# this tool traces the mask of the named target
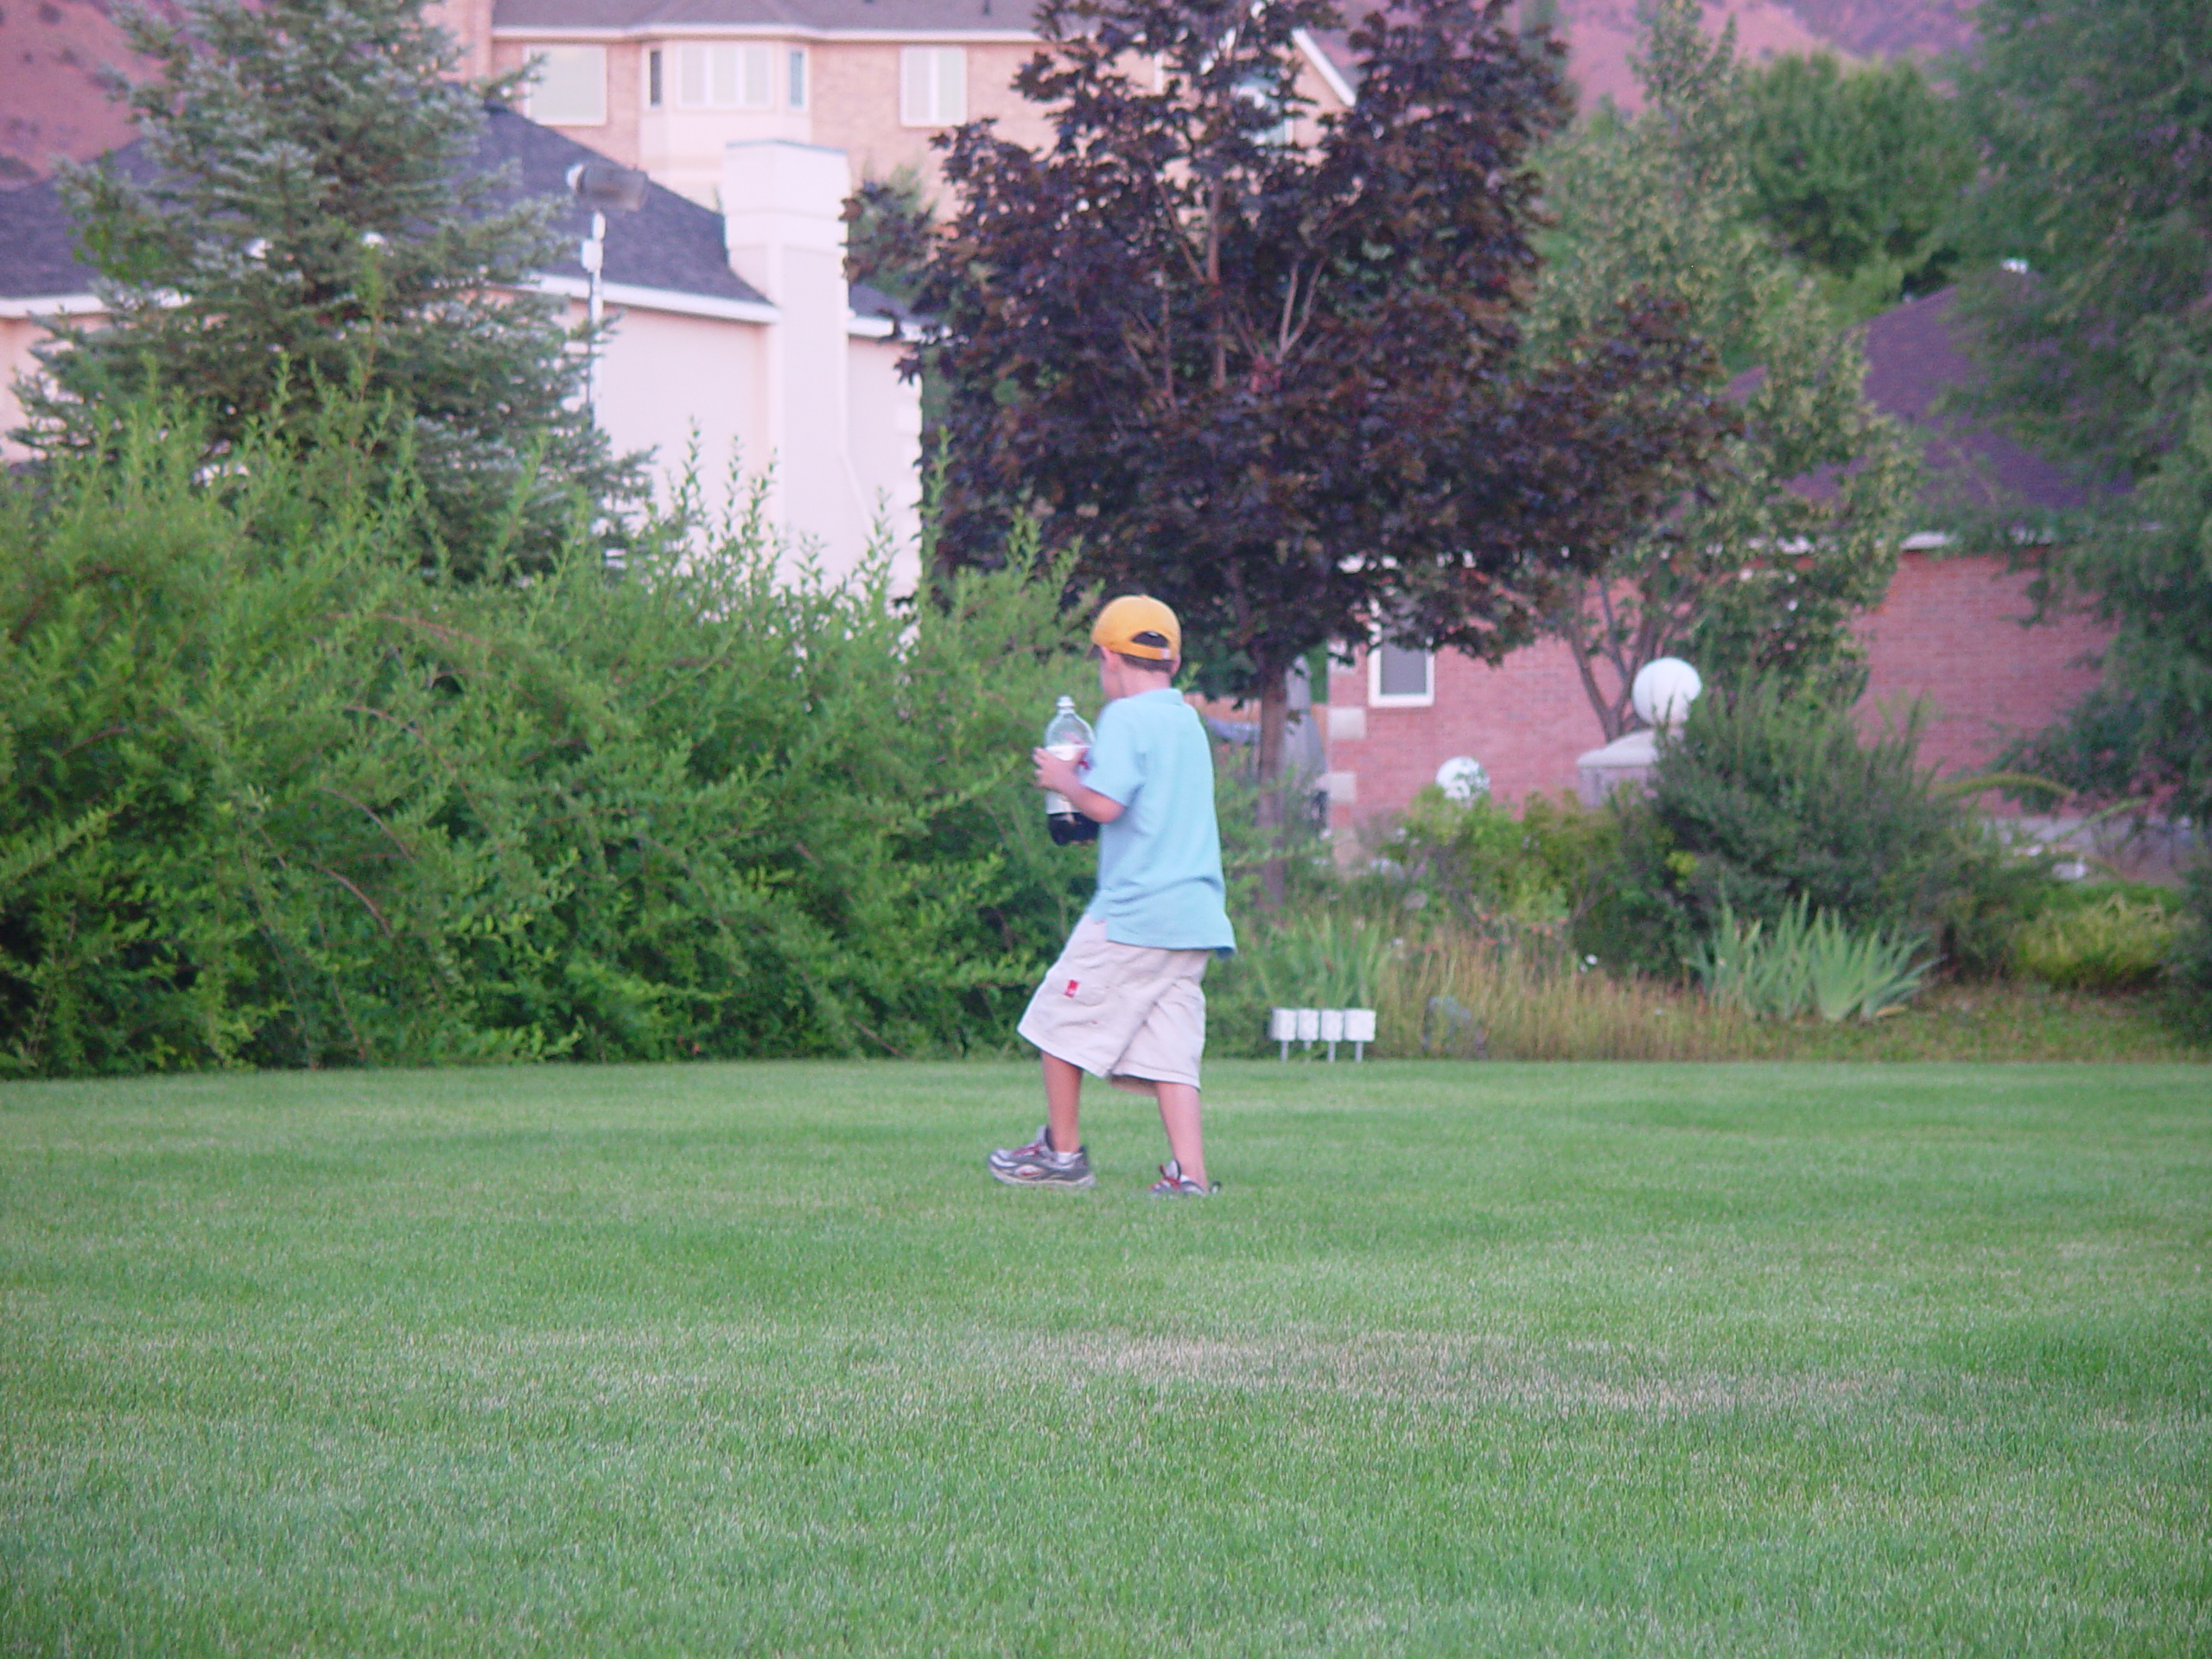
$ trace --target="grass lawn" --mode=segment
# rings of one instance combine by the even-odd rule
[[[1012,1065],[758,1065],[222,1077],[0,1088],[0,1653],[1024,1653],[2212,1654],[2212,1074],[2199,1067],[1281,1065],[1237,1062],[1210,1076],[1217,1201],[1156,1204],[1140,1194],[1159,1137],[1146,1103],[1097,1091],[1088,1128],[1103,1185],[1094,1193],[1007,1192],[987,1180],[980,1155],[1036,1122],[1033,1075]]]

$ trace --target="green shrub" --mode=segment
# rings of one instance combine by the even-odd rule
[[[1090,683],[1050,583],[963,575],[935,604],[894,607],[880,559],[849,584],[782,580],[757,505],[710,537],[640,545],[620,582],[582,544],[529,579],[457,583],[416,567],[409,493],[372,496],[342,471],[342,445],[314,463],[248,442],[211,472],[189,429],[139,411],[108,449],[0,488],[0,1056],[17,1073],[74,1074],[239,1064],[416,1063],[565,1054],[613,1060],[774,1054],[944,1052],[1005,1045],[1021,1002],[1088,893],[1090,858],[1050,847],[1026,760],[1052,694]]]
[[[1461,804],[1433,785],[1423,790],[1375,844],[1376,867],[1353,886],[1372,900],[1430,912],[1432,925],[1470,927],[1501,941],[1534,931],[1561,934],[1587,912],[1598,894],[1599,873],[1617,857],[1618,826],[1610,815],[1586,810],[1576,801],[1531,795],[1516,812],[1484,793]]]
[[[2010,855],[1976,817],[1969,796],[1942,787],[1916,759],[1925,712],[1916,706],[1880,735],[1863,740],[1850,709],[1840,702],[1757,683],[1731,695],[1711,693],[1697,702],[1680,734],[1662,743],[1649,791],[1640,797],[1616,796],[1620,851],[1581,935],[1599,955],[1661,973],[1674,971],[1717,931],[1724,911],[1774,927],[1794,904],[1831,915],[1847,930],[1925,933],[1954,964],[1974,971],[1996,967],[2013,923],[2031,893],[2047,881],[2047,861]]]
[[[2051,906],[2023,923],[2012,936],[2011,965],[2016,973],[2064,990],[2114,991],[2142,988],[2159,978],[2179,946],[2186,922],[2176,901],[2163,896],[2134,895],[2125,890],[2097,893],[2085,903]]]

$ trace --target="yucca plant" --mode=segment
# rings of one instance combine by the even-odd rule
[[[1914,961],[1925,942],[1917,936],[1852,931],[1830,912],[1813,912],[1802,896],[1785,907],[1771,930],[1758,919],[1744,923],[1724,904],[1715,933],[1694,951],[1688,963],[1713,1001],[1764,1020],[1792,1020],[1809,1007],[1830,1023],[1854,1017],[1869,1020],[1897,1009],[1918,990],[1933,960]]]
[[[1878,929],[1855,934],[1829,912],[1821,912],[1803,932],[1804,963],[1810,1002],[1822,1019],[1834,1024],[1854,1016],[1867,1021],[1899,1009],[1919,988],[1934,959],[1913,960],[1925,941],[1916,935],[1891,936]]]

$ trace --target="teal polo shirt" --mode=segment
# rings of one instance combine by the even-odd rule
[[[1201,719],[1171,687],[1107,703],[1100,716],[1084,772],[1084,785],[1122,806],[1122,814],[1100,829],[1096,892],[1086,913],[1103,921],[1109,939],[1121,944],[1169,949],[1205,949],[1225,954],[1235,950],[1235,934],[1226,913],[1210,743]]]

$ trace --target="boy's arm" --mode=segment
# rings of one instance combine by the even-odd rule
[[[1062,794],[1082,815],[1099,823],[1112,823],[1125,810],[1124,804],[1083,784],[1077,764],[1041,747],[1033,751],[1038,787]]]

